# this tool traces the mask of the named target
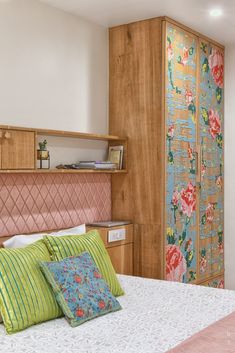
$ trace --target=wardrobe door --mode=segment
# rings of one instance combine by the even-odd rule
[[[196,206],[197,202],[196,191],[197,158],[196,147],[196,123],[197,55],[197,45],[198,41],[197,37],[169,23],[166,23],[166,78],[165,95],[166,139],[166,194],[165,215],[166,219],[165,250],[165,279],[170,280],[191,283],[195,282],[197,278],[197,227]]]
[[[200,113],[199,118],[199,140],[201,152],[201,167],[200,190],[200,229],[199,252],[199,281],[223,271],[223,167],[223,123],[224,83],[224,55],[223,50],[200,39],[200,70],[199,79],[200,83],[199,104]]]

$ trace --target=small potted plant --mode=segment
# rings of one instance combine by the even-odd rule
[[[47,140],[45,139],[44,141],[40,142],[39,143],[39,149],[37,151],[37,158],[40,162],[40,169],[43,169],[42,165],[42,161],[45,160],[49,161],[48,162],[48,167],[45,169],[49,169],[50,167],[50,155],[48,150],[47,149]]]

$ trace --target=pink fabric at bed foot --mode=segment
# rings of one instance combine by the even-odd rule
[[[235,311],[233,313],[218,321],[189,338],[179,345],[167,352],[168,353],[235,353]]]

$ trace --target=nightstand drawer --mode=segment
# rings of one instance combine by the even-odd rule
[[[133,245],[132,243],[124,245],[115,247],[113,247],[107,248],[107,250],[111,259],[114,268],[116,272],[116,273],[128,275],[133,275]]]
[[[114,268],[116,272],[120,274],[133,275],[133,249],[134,245],[133,236],[133,224],[123,226],[106,228],[104,227],[94,227],[88,226],[86,227],[87,231],[94,229],[98,230],[99,233],[103,241],[111,259]],[[120,232],[117,231],[120,230]]]
[[[119,227],[115,227],[107,228],[99,227],[95,228],[88,226],[86,230],[97,229],[106,247],[106,248],[113,247],[126,244],[133,243],[133,225],[131,224]],[[115,234],[114,234],[116,230],[121,230],[123,240],[114,240],[115,238]]]

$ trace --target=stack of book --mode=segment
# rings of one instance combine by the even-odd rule
[[[117,169],[117,165],[116,164],[109,161],[81,161],[76,165],[77,169],[104,169],[108,170]]]
[[[124,149],[122,145],[118,145],[120,146],[109,146],[108,153],[108,160],[106,161],[79,161],[78,163],[72,164],[64,164],[66,165],[61,164],[55,167],[58,169],[87,169],[96,170],[94,169],[103,170],[109,170],[122,169],[123,167],[123,155]]]

